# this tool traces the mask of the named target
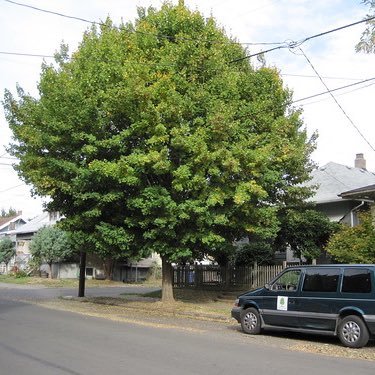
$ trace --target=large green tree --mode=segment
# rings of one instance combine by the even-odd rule
[[[114,27],[109,19],[98,30],[95,26],[86,32],[78,49],[69,60],[64,46],[57,56],[57,65],[43,65],[39,86],[40,98],[33,98],[18,88],[19,99],[14,98],[8,90],[5,94],[5,110],[15,141],[9,151],[20,159],[18,171],[25,181],[33,185],[36,194],[50,197],[49,207],[64,213],[64,227],[77,233],[87,250],[120,256],[144,256],[154,251],[161,255],[163,267],[163,300],[173,299],[171,263],[182,259],[198,257],[204,254],[220,254],[236,240],[244,236],[257,236],[270,228],[276,228],[278,206],[301,200],[309,194],[300,184],[308,178],[310,167],[309,156],[313,146],[307,139],[299,113],[291,107],[291,93],[283,87],[278,71],[273,68],[254,69],[247,59],[233,62],[247,53],[219,27],[212,18],[206,19],[198,11],[192,12],[181,3],[177,6],[165,3],[161,9],[139,9],[139,16],[135,23]]]
[[[362,212],[359,216],[360,223],[357,226],[353,227],[343,224],[338,232],[333,235],[328,244],[326,250],[330,254],[337,260],[341,262],[352,263],[375,263],[375,235],[374,218],[370,212]]]
[[[75,250],[72,240],[68,233],[54,226],[40,228],[33,237],[30,243],[30,250],[32,257],[32,262],[37,265],[41,265],[43,263],[47,263],[49,267],[49,277],[53,279],[52,268],[52,264],[58,262],[65,260],[72,256]]]
[[[5,263],[6,267],[6,271],[8,267],[8,264],[12,258],[16,255],[16,251],[15,246],[12,240],[8,237],[4,237],[0,239],[0,263]]]

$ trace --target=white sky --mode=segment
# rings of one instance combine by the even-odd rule
[[[212,14],[229,35],[236,37],[241,42],[275,42],[294,41],[364,19],[368,9],[358,0],[184,0],[191,9],[197,9],[207,16]],[[10,52],[49,55],[53,55],[62,41],[69,44],[71,52],[75,50],[89,24],[19,6],[0,0],[0,52]],[[315,131],[319,132],[318,146],[312,157],[319,166],[332,161],[352,167],[356,153],[364,153],[368,169],[375,172],[375,152],[358,133],[329,95],[325,95],[302,102],[304,123],[310,135]],[[330,89],[375,77],[375,55],[356,54],[354,48],[365,26],[361,24],[303,43],[302,48],[318,72]],[[103,20],[109,15],[115,22],[133,20],[136,16],[136,7],[153,5],[158,8],[162,2],[158,0],[16,0],[29,5],[95,21]],[[5,120],[2,105],[0,111],[0,209],[12,207],[23,212],[28,219],[42,212],[41,199],[30,198],[30,189],[20,181],[11,166],[5,165],[13,162],[5,152],[4,148],[11,141],[11,133]],[[286,86],[293,90],[295,100],[326,91],[305,58],[299,53],[284,49],[266,54],[267,64],[278,67]],[[371,82],[335,92],[335,96],[349,117],[371,145],[375,148],[375,131],[372,107],[375,85],[365,86],[375,82]],[[36,85],[39,77],[42,58],[9,55],[0,53],[0,80],[1,100],[5,87],[15,93],[16,82],[33,95],[37,95]],[[273,46],[250,46],[251,54]]]

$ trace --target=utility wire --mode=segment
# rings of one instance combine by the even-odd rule
[[[37,7],[31,5],[10,0],[2,0],[9,3],[15,5],[31,9],[49,14],[52,14],[58,16],[75,20],[95,25],[105,26],[106,24],[102,22],[94,21],[85,18],[74,16],[68,15],[63,13],[52,11],[45,9]],[[169,39],[188,40],[199,42],[222,43],[222,41],[216,40],[201,40],[194,38],[180,37],[165,35],[161,35],[153,33],[140,31],[139,30],[135,30],[136,33],[155,36],[159,38]],[[234,42],[242,45],[271,45],[284,44],[284,42]],[[45,57],[50,57],[49,55]]]
[[[313,70],[324,86],[327,90],[327,91],[331,96],[337,105],[343,113],[350,123],[355,129],[358,133],[363,139],[370,147],[374,152],[375,150],[375,149],[372,145],[366,138],[360,130],[346,112],[340,104],[332,93],[332,90],[330,90],[322,78],[319,74],[310,60],[306,55],[300,46],[299,49],[302,54],[305,58]]]
[[[359,81],[364,79],[362,78],[344,77],[326,76],[322,76],[323,79],[342,80],[346,80]],[[300,78],[312,78],[316,79],[317,78],[316,75],[310,75],[296,74],[284,73],[280,73],[281,76],[302,77]]]
[[[275,50],[288,48],[291,49],[297,48],[307,41],[335,32],[369,21],[375,19],[375,15],[362,20],[333,29],[323,32],[304,38],[299,41],[286,42],[282,45],[268,49],[268,50],[263,51],[249,55],[236,59],[229,61],[229,63],[233,63],[245,60],[246,59],[270,52]]]
[[[24,186],[24,184],[21,184],[14,186],[1,191],[0,192],[1,193],[3,193],[14,189],[19,187]]]
[[[357,88],[354,89],[340,94],[335,95],[338,96],[340,96],[345,95],[351,93],[355,91],[361,90],[369,87],[375,85],[375,82],[364,86]],[[330,98],[324,98],[319,100],[318,100],[302,104],[300,105],[305,107],[305,106],[314,104],[319,103],[328,99]]]
[[[0,51],[0,54],[7,55],[23,56],[32,57],[52,58],[55,56],[51,55],[38,54],[24,53],[12,52],[4,51]]]
[[[298,102],[306,100],[323,95],[332,93],[333,92],[347,88],[351,87],[368,82],[375,80],[375,77],[367,79],[354,83],[343,86],[333,89],[328,89],[326,85],[324,84],[327,89],[327,91],[312,95],[311,95],[307,97],[301,98],[293,101],[291,104],[294,104]],[[318,77],[322,80],[323,77]]]

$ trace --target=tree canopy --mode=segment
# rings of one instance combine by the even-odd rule
[[[353,227],[343,224],[340,228],[340,230],[331,237],[326,248],[327,252],[333,256],[338,261],[346,263],[375,263],[375,230],[373,221],[374,219],[371,212],[362,212],[359,216],[359,223],[357,226]]]
[[[304,258],[310,262],[314,259],[317,259],[323,252],[332,234],[336,231],[338,224],[330,221],[326,215],[307,205],[296,208],[289,207],[280,211],[279,215],[280,219],[280,229],[274,244],[276,250],[285,249],[289,247],[293,252],[295,256],[302,260]]]
[[[16,254],[16,250],[14,244],[10,238],[8,237],[4,237],[0,239],[0,263],[4,262],[7,266],[14,255]]]
[[[367,26],[363,32],[359,42],[357,43],[356,47],[356,51],[359,52],[371,53],[375,53],[375,20],[373,19],[366,22]],[[369,5],[369,13],[366,18],[375,17],[375,0],[362,0],[362,3]]]
[[[40,265],[43,263],[48,263],[50,270],[49,277],[53,279],[52,270],[52,264],[58,262],[65,260],[72,256],[74,253],[74,246],[72,240],[68,234],[55,226],[41,228],[33,237],[30,243],[30,250],[32,257],[32,262],[36,265]]]
[[[291,107],[291,92],[284,88],[277,69],[265,67],[255,70],[248,61],[230,62],[245,56],[246,51],[220,28],[212,18],[206,19],[197,11],[191,11],[181,3],[176,6],[164,4],[159,11],[140,9],[136,22],[115,27],[109,18],[99,29],[94,26],[86,32],[77,51],[69,59],[65,45],[56,56],[57,65],[43,65],[39,86],[40,98],[33,98],[18,87],[18,100],[8,90],[5,94],[5,112],[15,140],[9,151],[20,159],[18,170],[21,177],[33,186],[36,194],[50,197],[49,209],[60,211],[65,216],[64,227],[75,232],[85,248],[103,255],[140,257],[155,251],[161,255],[164,269],[163,298],[171,298],[170,264],[181,259],[223,252],[236,240],[244,236],[276,235],[278,206],[304,199],[310,192],[300,184],[308,178],[311,167],[309,157],[314,145],[307,138],[299,112]]]
[[[0,215],[1,218],[5,218],[12,217],[17,215],[17,211],[11,207],[7,210],[6,210],[3,208],[1,208]]]

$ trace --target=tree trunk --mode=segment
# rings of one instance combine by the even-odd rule
[[[115,261],[112,259],[106,259],[102,261],[104,262],[103,263],[104,275],[106,280],[111,280],[113,279],[113,275],[114,265]]]
[[[171,264],[167,259],[167,258],[163,256],[161,257],[162,261],[162,302],[172,302],[174,301],[173,288],[172,280],[173,276],[173,268]]]
[[[85,293],[85,281],[86,261],[86,253],[85,251],[81,251],[80,254],[80,269],[79,280],[78,297],[84,297]]]
[[[53,279],[52,270],[52,262],[47,264],[49,265],[49,278],[52,279]]]

